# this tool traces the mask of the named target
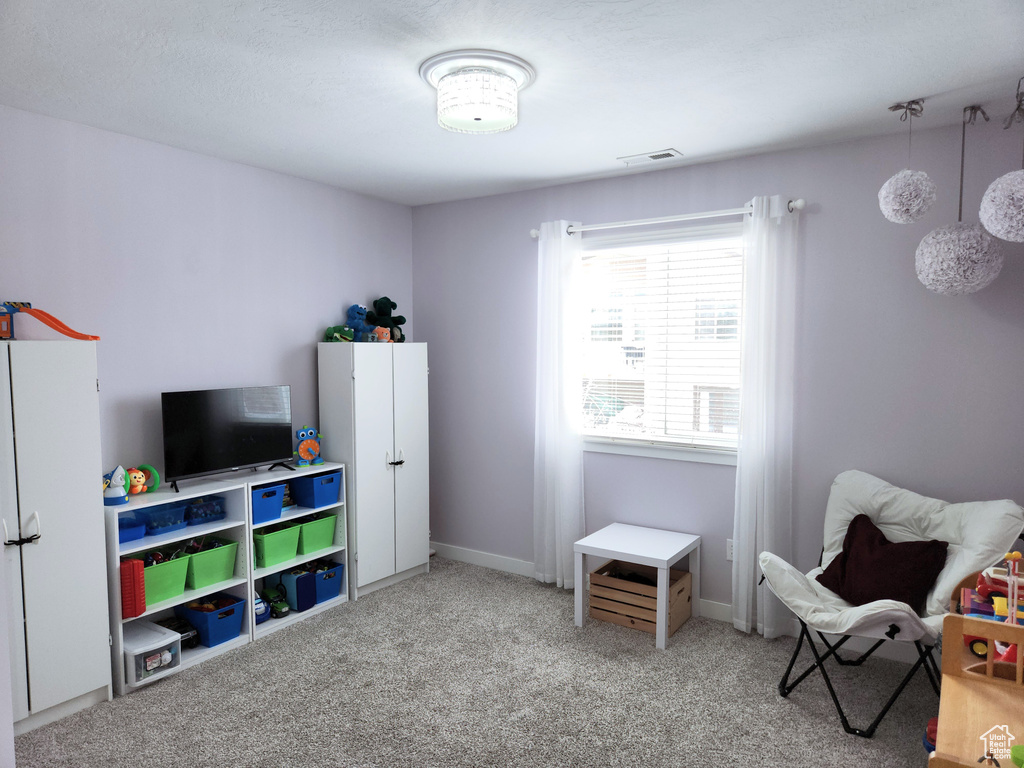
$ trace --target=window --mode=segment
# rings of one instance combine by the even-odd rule
[[[743,258],[740,224],[696,228],[660,234],[585,241],[582,271],[584,326],[582,337],[582,410],[585,436],[679,446],[735,450],[738,432]]]
[[[721,340],[738,339],[739,317],[739,307],[738,302],[706,299],[696,301],[696,337],[701,340],[717,341]]]

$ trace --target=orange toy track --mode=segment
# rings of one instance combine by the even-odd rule
[[[35,317],[46,325],[68,337],[81,340],[100,340],[99,336],[85,334],[75,331],[56,318],[44,311],[34,308],[23,308],[21,311],[29,314]]]
[[[83,334],[72,329],[58,319],[46,312],[32,307],[26,302],[0,302],[0,325],[0,338],[7,339],[13,339],[13,317],[17,312],[26,313],[34,317],[47,326],[70,338],[81,340],[100,340],[99,336]]]

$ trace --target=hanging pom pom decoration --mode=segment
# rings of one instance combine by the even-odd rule
[[[988,286],[999,274],[1003,265],[1003,256],[996,241],[978,225],[967,225],[962,223],[962,205],[965,139],[967,122],[973,124],[978,112],[988,121],[987,116],[979,106],[965,107],[962,128],[960,199],[957,224],[937,228],[924,237],[916,250],[915,265],[918,280],[930,290],[943,295],[957,295],[972,294]]]
[[[899,172],[886,181],[880,189],[878,195],[880,210],[888,221],[902,224],[915,222],[923,216],[936,200],[936,186],[925,172],[906,169]],[[912,121],[914,117],[920,117],[923,113],[923,100],[918,99],[890,106],[889,111],[903,111],[900,120],[908,122],[908,165],[910,164],[912,133]]]
[[[883,184],[878,193],[879,207],[885,218],[892,222],[903,224],[916,222],[923,216],[936,200],[936,186],[925,172],[905,169],[896,174]]]
[[[1005,174],[997,179],[990,185],[983,198],[979,213],[981,222],[990,233],[1003,240],[1014,242],[1024,242],[1024,169]]]
[[[989,285],[999,274],[1003,265],[1003,256],[994,240],[978,224],[972,225],[959,223],[934,229],[922,240],[916,251],[915,266],[918,279],[930,290],[941,295],[959,295],[975,293]]]
[[[983,197],[979,212],[980,221],[988,232],[1001,239],[1013,242],[1024,242],[1024,151],[1022,151],[1022,170],[1008,173],[998,178],[991,184]],[[1022,87],[1024,78],[1020,78],[1016,91],[1017,105],[1015,111],[1009,116],[1004,124],[1004,129],[1009,129],[1015,121],[1024,123],[1024,91]]]

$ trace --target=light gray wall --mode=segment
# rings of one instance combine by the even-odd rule
[[[316,345],[327,326],[343,323],[346,307],[384,295],[394,298],[414,334],[411,279],[411,209],[335,188],[0,106],[0,300],[27,300],[79,331],[100,336],[101,416],[104,468],[148,462],[162,468],[160,391],[290,383],[294,424],[317,423]],[[18,317],[15,326],[18,338],[61,338],[32,317]]]
[[[915,280],[912,252],[929,229],[955,221],[959,162],[958,128],[915,132],[913,168],[927,170],[939,186],[940,202],[921,224],[891,225],[877,211],[876,192],[887,177],[906,165],[905,141],[893,136],[414,209],[94,129],[0,107],[0,272],[4,299],[28,300],[79,330],[99,334],[104,465],[161,461],[159,392],[171,389],[290,382],[296,423],[316,421],[316,388],[314,343],[325,326],[340,322],[346,305],[386,294],[397,300],[417,340],[431,342],[432,536],[439,542],[532,561],[532,469],[537,247],[528,230],[556,217],[598,222],[734,207],[756,194],[780,193],[809,199],[801,225],[797,394],[795,542],[798,564],[809,568],[818,555],[823,508],[832,476],[854,466],[927,494],[957,500],[1008,496],[1024,502],[1023,452],[1024,317],[1022,247],[1006,245],[1007,263],[998,281],[974,297],[933,296]],[[619,519],[705,535],[704,595],[727,603],[731,589],[723,545],[731,530],[733,471],[727,467],[590,454],[586,456],[588,529]],[[994,122],[969,129],[965,208],[972,219],[987,183],[1020,162],[1020,128],[1005,132]],[[32,318],[18,319],[19,337],[56,338]]]
[[[921,223],[900,226],[886,221],[878,211],[877,192],[884,180],[907,165],[905,136],[871,139],[413,209],[413,281],[419,339],[431,343],[431,529],[436,541],[532,562],[532,477],[537,244],[528,233],[541,222],[561,218],[594,223],[738,207],[757,194],[777,193],[810,201],[801,221],[796,390],[794,546],[799,567],[812,567],[820,549],[824,505],[833,476],[856,467],[925,494],[955,500],[1010,497],[1024,503],[1024,394],[1024,247],[1005,244],[1006,266],[995,284],[973,296],[951,298],[932,294],[918,282],[914,269],[915,246],[932,228],[956,222],[960,127],[914,132],[912,168],[927,171],[938,185],[939,201]],[[734,469],[672,461],[588,454],[584,468],[589,532],[615,519],[698,533],[705,537],[703,597],[730,602],[730,570],[723,541],[731,535]],[[1020,128],[1004,132],[996,121],[969,129],[965,187],[965,220],[976,221],[980,198],[991,180],[1020,166]]]

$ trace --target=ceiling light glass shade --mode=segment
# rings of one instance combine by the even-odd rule
[[[532,83],[536,74],[529,63],[518,57],[498,51],[479,49],[463,49],[438,54],[427,59],[419,67],[420,78],[437,90],[437,119],[440,126],[448,131],[476,134],[499,133],[513,128],[518,123],[518,94]]]
[[[512,77],[487,68],[472,67],[457,71],[441,78],[437,85],[437,115],[439,125],[450,131],[464,133],[495,133],[512,129],[518,122],[517,98],[518,90],[516,82]]]

